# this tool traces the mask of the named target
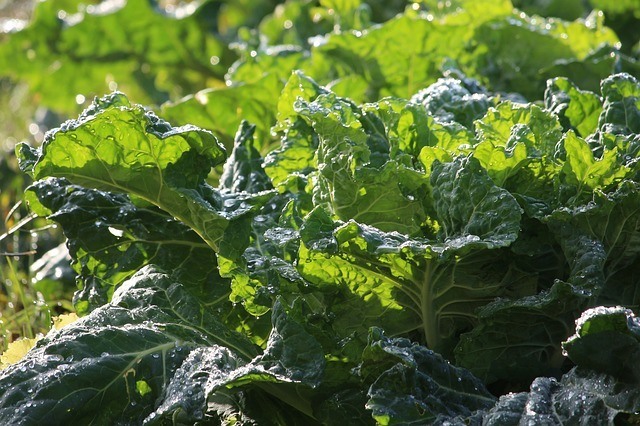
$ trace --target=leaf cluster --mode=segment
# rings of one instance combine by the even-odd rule
[[[238,36],[239,59],[225,74],[229,86],[209,89],[150,111],[118,91],[97,99],[78,117],[47,133],[42,147],[18,146],[21,169],[34,179],[25,196],[32,210],[62,226],[80,287],[73,300],[81,319],[44,337],[23,359],[0,374],[0,419],[9,424],[30,424],[53,418],[60,422],[103,424],[414,424],[613,424],[630,420],[640,410],[639,323],[633,311],[640,305],[640,82],[629,71],[637,68],[635,59],[620,50],[617,37],[596,15],[575,22],[529,16],[514,9],[509,1],[422,2],[381,23],[374,3],[334,1],[283,3],[254,30]],[[331,17],[308,24],[309,10]]]

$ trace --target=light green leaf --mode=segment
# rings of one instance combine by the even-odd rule
[[[99,6],[89,5],[81,10],[73,9],[59,12],[59,1],[48,0],[37,3],[32,22],[21,31],[6,35],[0,45],[0,67],[2,74],[28,83],[32,91],[46,107],[68,114],[76,114],[85,100],[119,89],[126,92],[138,102],[158,104],[170,98],[176,99],[205,86],[210,82],[220,82],[234,57],[226,46],[211,32],[206,23],[207,2],[181,19],[159,11],[152,2],[144,0],[128,0],[121,2],[102,2]],[[216,58],[216,65],[212,65],[211,57]]]
[[[297,110],[300,115],[309,121],[319,138],[317,154],[319,182],[314,192],[317,202],[325,203],[333,214],[343,220],[351,219],[378,227],[383,230],[393,229],[409,234],[417,233],[425,217],[422,203],[416,199],[415,193],[422,191],[426,182],[420,173],[391,161],[387,161],[389,154],[389,144],[384,134],[380,134],[372,117],[366,114],[349,102],[332,94],[321,94],[311,103],[298,102]]]
[[[294,71],[290,76],[278,100],[277,123],[273,130],[282,132],[281,144],[279,148],[274,149],[265,157],[264,164],[265,170],[276,186],[288,179],[292,173],[296,173],[306,175],[317,169],[316,151],[318,143],[317,136],[307,122],[299,116],[295,109],[298,102],[310,102],[316,99],[319,95],[329,93],[327,89],[320,86],[314,81],[299,71]]]
[[[76,120],[67,122],[59,129],[50,133],[37,155],[38,159],[31,172],[36,180],[46,177],[64,177],[72,183],[102,190],[126,193],[159,207],[191,228],[214,250],[237,255],[239,249],[248,242],[241,228],[228,226],[232,221],[243,217],[252,211],[252,195],[220,193],[204,182],[212,167],[224,161],[226,153],[211,133],[193,126],[174,128],[139,106],[132,106],[124,95],[116,93],[97,101]]]
[[[554,155],[556,145],[562,138],[562,128],[556,116],[533,104],[519,104],[509,101],[503,101],[498,106],[489,109],[486,115],[476,122],[476,132],[479,140],[491,142],[495,146],[501,146],[506,149],[511,148],[517,143],[524,143],[527,148],[528,157],[550,156]]]
[[[585,140],[579,137],[572,131],[568,131],[565,135],[563,141],[564,148],[566,152],[566,160],[562,169],[567,183],[574,185],[579,196],[583,190],[605,189],[623,179],[628,175],[629,169],[620,163],[618,151],[616,148],[610,149],[605,149],[600,158],[594,158],[594,154],[592,150]]]
[[[245,120],[256,126],[257,149],[262,152],[266,152],[270,147],[272,139],[270,131],[276,120],[275,111],[279,96],[283,86],[279,78],[273,74],[268,74],[253,82],[236,84],[229,87],[206,89],[202,90],[179,101],[166,103],[161,106],[159,113],[162,117],[177,125],[185,125],[190,124],[212,131],[230,150],[236,132],[241,122]]]
[[[459,332],[470,327],[475,321],[474,309],[487,303],[499,294],[520,294],[521,286],[528,286],[528,280],[516,270],[503,264],[496,264],[493,250],[508,246],[517,237],[520,215],[517,203],[507,192],[494,186],[490,179],[479,170],[476,162],[460,161],[440,166],[432,180],[438,222],[444,223],[441,240],[433,241],[410,237],[396,232],[383,232],[376,228],[351,221],[343,225],[333,224],[321,210],[315,210],[307,218],[300,232],[303,244],[298,265],[301,275],[322,290],[341,294],[342,303],[336,301],[331,304],[340,331],[360,331],[373,324],[382,325],[390,332],[420,330],[430,348],[447,353]],[[479,213],[490,206],[505,209],[493,217]],[[473,272],[481,264],[487,265],[480,275]]]
[[[559,77],[554,79],[548,80],[545,95],[545,108],[558,116],[566,129],[572,128],[575,129],[579,136],[585,138],[595,132],[598,126],[598,118],[602,110],[602,103],[598,95],[592,92],[580,90],[569,80],[563,77]]]

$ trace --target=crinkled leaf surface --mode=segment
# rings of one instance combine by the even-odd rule
[[[493,103],[484,89],[474,82],[467,82],[454,78],[449,77],[441,79],[415,94],[410,100],[423,104],[431,114],[439,121],[444,123],[455,122],[462,124],[468,128],[472,128],[475,120],[485,115],[488,109]]]
[[[362,113],[356,106],[344,99],[335,97],[331,94],[320,94],[312,103],[306,103],[299,101],[296,105],[296,112],[309,121],[319,138],[319,145],[317,151],[319,183],[314,196],[326,203],[331,211],[339,218],[344,220],[351,219],[375,226],[382,230],[394,229],[409,234],[414,234],[425,217],[422,204],[412,193],[418,191],[426,183],[418,173],[393,161],[386,161],[389,156],[389,143],[376,125],[375,118]]]
[[[546,218],[550,227],[557,236],[562,245],[567,257],[571,262],[571,274],[585,291],[593,292],[600,302],[613,305],[622,303],[632,305],[636,303],[635,289],[638,278],[634,272],[636,260],[640,250],[637,213],[640,209],[637,184],[627,181],[621,184],[616,191],[608,194],[596,192],[591,202],[580,207],[558,209]]]
[[[565,134],[563,145],[566,152],[566,161],[564,164],[563,170],[566,180],[571,184],[576,187],[579,195],[585,187],[591,190],[605,188],[615,182],[619,182],[626,177],[630,170],[620,163],[618,151],[615,147],[612,149],[605,149],[600,158],[594,158],[594,154],[586,141],[576,135],[572,130]]]
[[[229,386],[251,387],[263,382],[272,384],[260,391],[304,405],[304,401],[291,389],[278,387],[279,383],[315,385],[322,371],[324,359],[314,340],[298,325],[289,321],[283,309],[275,308],[272,333],[263,352],[241,335],[228,329],[213,312],[203,305],[170,276],[147,266],[115,292],[112,302],[97,309],[78,321],[48,336],[18,364],[9,367],[0,378],[3,390],[0,394],[0,416],[5,424],[39,423],[55,417],[56,421],[154,423],[164,416],[172,417],[176,411],[182,421],[193,422],[216,417],[215,411],[208,412],[207,398],[215,398],[218,389],[229,398],[234,398],[234,392],[228,392]]]
[[[604,26],[601,19],[569,21],[528,16],[515,11],[510,1],[466,1],[450,2],[446,8],[440,4],[428,4],[424,12],[409,8],[402,14],[381,24],[355,30],[335,32],[313,38],[307,58],[293,51],[285,58],[275,55],[271,46],[257,48],[253,56],[247,55],[235,69],[231,79],[237,81],[284,67],[300,69],[322,83],[333,83],[336,93],[358,101],[377,100],[385,96],[410,97],[442,76],[443,62],[453,59],[464,73],[485,83],[491,90],[521,93],[534,100],[542,96],[547,79],[571,71],[574,78],[588,75],[581,82],[591,85],[587,89],[595,90],[600,80],[614,71],[619,53],[615,47],[618,40],[614,32]],[[593,58],[589,56],[603,46],[610,50]]]
[[[588,424],[613,425],[625,419],[624,414],[634,414],[640,406],[640,395],[637,384],[621,383],[611,376],[577,368],[567,374],[559,381],[553,378],[543,377],[534,380],[528,393],[513,393],[502,396],[496,405],[483,416],[481,424],[494,426],[514,426],[524,424],[547,424],[551,425],[574,424]]]
[[[95,308],[74,328],[47,337],[24,362],[36,361],[35,372],[24,372],[19,364],[0,376],[7,417],[55,399],[43,390],[54,386],[61,415],[80,422],[97,415],[96,423],[313,424],[318,421],[401,423],[466,424],[569,424],[583,418],[595,424],[609,424],[637,411],[637,385],[602,367],[616,356],[609,351],[585,361],[582,355],[598,341],[635,354],[632,326],[588,334],[574,341],[579,367],[560,379],[573,361],[563,356],[560,343],[573,332],[572,322],[586,306],[640,303],[637,224],[638,135],[636,125],[637,81],[624,73],[607,78],[596,96],[601,78],[634,62],[620,54],[617,39],[598,14],[573,22],[526,16],[505,0],[420,1],[389,21],[374,26],[363,2],[324,0],[318,4],[287,2],[262,23],[265,32],[239,31],[236,45],[242,59],[229,69],[222,90],[217,82],[197,95],[163,109],[184,128],[173,128],[117,94],[98,102],[78,119],[49,134],[42,150],[20,149],[23,168],[39,179],[28,195],[35,211],[66,223],[85,283],[97,276]],[[76,377],[39,383],[49,370],[63,364],[103,377],[102,395],[80,381],[82,402],[63,397]],[[227,146],[243,117],[256,123],[242,123],[217,189],[206,183],[211,168],[223,164],[224,152],[211,133],[185,124],[191,122],[214,131]],[[536,378],[529,392],[503,396],[496,405],[480,381],[496,392],[526,389],[539,373],[559,378]],[[547,92],[547,103],[539,102],[547,77],[567,73],[577,78],[575,86],[558,79]],[[225,56],[207,53],[203,67],[211,69],[226,62]],[[208,2],[218,8],[243,8],[248,2]],[[172,277],[145,267],[151,261],[174,271]],[[100,44],[74,44],[80,54]],[[183,82],[195,76],[187,63]],[[304,38],[299,45],[271,45]],[[101,237],[93,246],[86,231]]]
[[[560,343],[570,335],[573,321],[585,304],[585,296],[573,289],[569,284],[558,282],[548,291],[514,300],[500,299],[486,305],[477,312],[478,323],[471,332],[463,334],[455,350],[456,364],[469,370],[486,382],[493,382],[499,379],[527,381],[541,375],[558,375],[564,360]]]
[[[486,115],[476,122],[476,131],[481,141],[488,141],[495,145],[510,147],[518,143],[523,143],[528,149],[528,155],[534,157],[553,154],[557,144],[562,136],[562,128],[556,116],[550,114],[535,104],[522,104],[509,101],[504,101],[487,111]]]
[[[598,95],[592,92],[580,90],[571,81],[564,77],[558,77],[547,82],[547,88],[545,94],[545,105],[547,109],[559,116],[565,128],[573,128],[583,138],[588,136],[596,130],[598,125],[598,118],[602,110],[602,104]]]
[[[576,333],[563,343],[563,347],[572,361],[582,367],[606,373],[628,382],[640,383],[640,371],[636,362],[632,362],[640,357],[640,322],[631,310],[619,307],[598,307],[585,311],[576,322]]]
[[[599,121],[599,127],[605,131],[616,134],[627,134],[631,133],[636,134],[640,133],[640,84],[636,78],[628,74],[617,74],[609,77],[602,81],[601,87],[602,95],[604,99],[603,109]]]
[[[75,323],[49,335],[19,363],[6,370],[1,377],[0,416],[4,423],[11,424],[12,419],[28,420],[33,423],[44,422],[48,419],[110,423],[118,421],[140,423],[150,411],[166,384],[194,347],[218,344],[229,347],[245,359],[252,359],[259,351],[242,336],[229,330],[207,310],[202,310],[199,302],[185,290],[183,286],[160,272],[147,268],[118,289],[111,303],[95,310]],[[146,384],[144,393],[139,391],[141,381]]]
[[[432,168],[431,183],[436,213],[440,225],[443,240],[454,247],[458,245],[463,246],[468,243],[480,242],[490,248],[507,246],[516,239],[518,235],[521,212],[517,202],[509,192],[495,185],[474,158],[459,158],[449,163],[436,163]]]
[[[60,128],[48,134],[47,139],[36,153],[37,162],[28,161],[33,177],[39,179],[46,177],[64,177],[72,183],[102,190],[126,193],[156,205],[191,228],[214,250],[237,255],[238,250],[249,242],[241,227],[228,227],[231,222],[251,212],[255,197],[241,193],[220,193],[205,182],[211,167],[224,162],[225,152],[211,133],[193,126],[174,128],[139,106],[132,106],[123,94],[115,93],[97,101],[76,120],[67,122]],[[21,156],[26,159],[35,154],[25,154],[23,148]]]
[[[440,355],[424,347],[400,338],[392,339],[385,336],[380,329],[374,328],[370,331],[369,344],[365,349],[359,371],[361,375],[373,375],[377,377],[369,389],[367,407],[378,424],[387,425],[399,424],[406,425],[430,424],[440,416],[467,416],[476,410],[487,409],[495,403],[495,397],[488,392],[480,380],[467,371],[453,366]]]
[[[223,347],[200,347],[191,352],[188,358],[176,372],[173,380],[164,390],[162,403],[150,417],[161,416],[172,417],[172,413],[178,410],[180,421],[185,422],[199,420],[208,400],[216,400],[216,392],[222,391],[223,395],[227,389],[264,382],[262,389],[271,390],[278,395],[278,389],[268,383],[302,383],[309,386],[317,385],[324,367],[324,360],[320,346],[299,324],[289,321],[286,314],[280,305],[276,304],[273,313],[273,329],[269,337],[265,351],[248,363],[231,351]],[[310,415],[311,409],[300,401],[301,409]],[[295,398],[287,402],[295,403]],[[281,394],[287,394],[286,388]]]
[[[219,188],[233,193],[238,192],[258,193],[272,189],[271,183],[262,166],[263,161],[262,157],[255,146],[256,144],[254,136],[256,129],[256,125],[250,125],[247,121],[243,121],[237,131],[234,142],[234,146],[230,156],[227,160],[222,174],[220,178]]]
[[[43,209],[49,212],[48,218],[60,224],[65,234],[70,255],[74,261],[74,268],[84,287],[73,297],[77,312],[83,314],[108,302],[116,288],[145,265],[154,264],[166,270],[176,270],[180,281],[190,283],[194,290],[202,286],[208,286],[217,273],[217,264],[214,252],[197,234],[183,224],[151,205],[145,207],[137,206],[125,195],[89,189],[74,185],[61,178],[38,180],[27,191],[26,198],[34,210]],[[229,290],[221,282],[217,286],[222,294]]]
[[[503,265],[494,268],[487,264],[480,275],[471,271],[493,257],[491,251],[507,246],[516,239],[520,215],[517,203],[503,190],[497,187],[477,167],[477,162],[463,160],[442,165],[432,177],[437,216],[443,230],[439,242],[413,238],[397,232],[383,232],[376,228],[350,221],[343,225],[334,224],[318,209],[309,215],[300,232],[304,245],[301,249],[298,267],[303,277],[323,287],[332,282],[341,293],[346,289],[359,297],[342,297],[346,304],[335,303],[332,307],[341,311],[347,321],[341,328],[358,330],[371,325],[375,318],[389,330],[408,331],[419,328],[430,347],[446,353],[457,333],[474,324],[473,309],[488,302],[497,294],[518,293],[518,284],[519,273]],[[504,211],[493,216],[480,213],[487,205],[506,206]],[[355,304],[361,303],[360,298],[368,303],[358,309]]]
[[[289,76],[278,100],[277,115],[277,122],[273,129],[281,132],[281,144],[270,152],[264,159],[265,170],[276,186],[287,180],[292,174],[307,175],[317,169],[316,151],[318,144],[318,136],[313,131],[310,125],[296,112],[295,105],[302,102],[313,102],[319,95],[329,93],[327,89],[319,85],[313,80],[299,71],[295,71]]]
[[[481,55],[478,61],[484,69],[481,73],[489,76],[492,89],[498,91],[512,91],[524,94],[528,98],[540,99],[545,87],[546,79],[560,75],[570,75],[573,79],[579,81],[581,87],[592,90],[597,89],[598,81],[614,71],[614,59],[602,61],[606,56],[597,61],[590,61],[588,56],[604,45],[614,46],[619,40],[613,31],[604,26],[602,19],[567,21],[556,19],[541,19],[524,15],[512,16],[499,20],[488,21],[475,32],[475,42]],[[566,64],[573,64],[575,69],[570,69]]]

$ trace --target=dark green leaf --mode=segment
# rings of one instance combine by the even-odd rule
[[[363,375],[379,375],[369,389],[369,399],[367,405],[378,424],[389,425],[397,424],[410,425],[429,424],[439,416],[469,415],[475,410],[486,409],[494,405],[495,399],[485,388],[481,381],[466,370],[453,366],[438,354],[424,347],[400,338],[391,339],[385,336],[380,329],[375,328],[370,331],[369,344],[363,354],[363,361],[358,371]]]
[[[254,146],[254,138],[255,126],[243,121],[238,130],[235,138],[233,151],[227,160],[222,176],[220,178],[220,189],[232,192],[240,192],[257,193],[263,191],[272,189],[271,182],[265,173],[262,167],[262,157]]]
[[[640,91],[640,83],[632,76],[628,74],[617,74],[609,77],[602,81],[601,89],[604,100],[603,109],[599,119],[599,128],[604,131],[615,134],[621,134],[640,133],[640,109],[639,105]]]
[[[69,252],[74,261],[74,267],[84,287],[74,297],[76,309],[80,315],[107,303],[118,286],[145,265],[154,264],[166,270],[176,270],[178,279],[191,285],[193,290],[210,285],[211,279],[218,276],[220,295],[229,291],[217,274],[217,264],[214,252],[198,235],[186,226],[153,207],[136,206],[124,194],[114,194],[72,185],[63,179],[48,179],[36,182],[28,190],[26,196],[32,207],[40,206],[52,213],[48,217],[60,224],[67,238]]]
[[[557,282],[550,290],[531,296],[515,300],[499,299],[481,308],[477,313],[478,323],[471,332],[462,335],[455,351],[456,364],[468,369],[486,383],[490,383],[500,379],[512,381],[527,381],[541,375],[548,376],[558,375],[564,361],[560,342],[570,336],[572,323],[586,303],[586,297],[570,285],[563,282]]]
[[[633,361],[640,357],[640,323],[631,310],[620,307],[599,307],[585,311],[576,322],[576,333],[565,341],[562,346],[572,361],[581,367],[609,374],[625,382],[640,383],[640,370],[637,363]]]

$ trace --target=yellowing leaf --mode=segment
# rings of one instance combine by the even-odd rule
[[[52,318],[53,326],[56,330],[59,330],[67,325],[72,323],[78,320],[79,318],[77,314],[72,312],[72,313],[67,314],[63,314]]]
[[[36,343],[42,336],[39,336],[35,338],[25,338],[11,342],[8,346],[5,352],[0,355],[0,371],[6,368],[10,365],[19,362]]]

